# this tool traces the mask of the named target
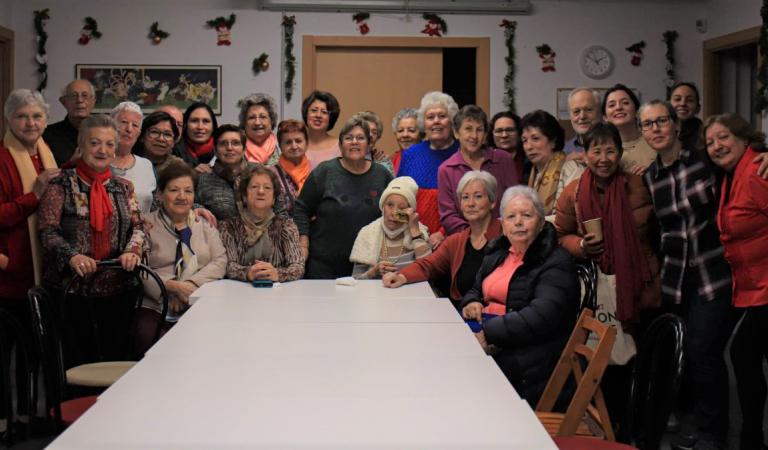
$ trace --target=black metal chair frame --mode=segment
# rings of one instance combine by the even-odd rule
[[[20,381],[16,378],[16,393],[17,405],[21,410],[21,404],[25,406],[29,418],[35,417],[36,412],[34,408],[36,404],[35,388],[34,361],[32,346],[21,325],[15,317],[6,311],[0,309],[0,363],[0,387],[3,391],[1,398],[6,400],[0,407],[4,410],[7,421],[4,444],[8,446],[12,446],[15,435],[14,431],[13,392],[11,388],[11,365],[5,366],[4,360],[10,361],[12,348],[15,343],[17,369],[15,374],[22,374],[26,379],[26,391],[20,391]],[[24,439],[29,439],[30,427],[26,426]]]
[[[597,280],[598,268],[595,262],[589,258],[584,260],[579,260],[576,265],[577,269],[577,274],[584,287],[584,293],[583,293],[579,312],[585,308],[591,309],[595,313],[597,306]]]

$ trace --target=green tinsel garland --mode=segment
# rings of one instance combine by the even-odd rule
[[[34,27],[36,31],[37,49],[35,57],[38,67],[37,71],[40,75],[39,84],[38,82],[37,90],[42,92],[47,86],[48,73],[47,70],[47,53],[45,47],[49,36],[45,30],[46,21],[50,19],[49,10],[47,7],[46,9],[34,11]]]
[[[665,56],[667,61],[666,68],[666,73],[667,77],[665,80],[667,95],[668,99],[670,95],[672,86],[676,83],[676,80],[674,50],[674,45],[679,35],[677,31],[673,30],[668,30],[663,33],[663,40],[667,48]]]
[[[516,21],[509,21],[504,19],[499,26],[504,28],[505,42],[508,54],[505,58],[507,66],[507,73],[504,78],[504,87],[505,91],[504,102],[510,112],[516,113],[515,96],[516,90],[514,86],[515,76],[515,56],[514,41],[517,23]]]
[[[294,87],[293,85],[296,71],[296,59],[293,52],[294,47],[293,38],[296,21],[295,16],[283,16],[282,22],[283,30],[283,38],[285,43],[284,54],[285,60],[286,76],[284,84],[286,102],[290,102],[292,98]]]
[[[760,12],[762,23],[758,45],[761,62],[757,74],[758,88],[755,101],[755,111],[759,113],[768,108],[768,0],[764,0]]]

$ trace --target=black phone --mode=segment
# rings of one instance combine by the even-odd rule
[[[253,287],[262,288],[269,288],[273,286],[273,281],[271,280],[253,280],[251,283]]]

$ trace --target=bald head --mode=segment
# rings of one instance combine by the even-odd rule
[[[67,111],[67,116],[72,124],[77,127],[82,120],[90,115],[95,105],[95,91],[93,86],[88,80],[76,79],[69,83],[63,91],[60,101]]]
[[[183,112],[177,107],[172,105],[164,105],[157,109],[157,111],[161,111],[166,113],[170,115],[174,120],[176,124],[179,131],[178,137],[176,140],[177,143],[181,140],[183,133],[182,133],[184,122],[183,116]]]

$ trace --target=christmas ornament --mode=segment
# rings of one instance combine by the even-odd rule
[[[504,103],[507,107],[509,111],[514,113],[516,109],[515,104],[515,89],[514,85],[515,73],[515,56],[514,41],[517,23],[515,21],[511,21],[504,19],[499,26],[504,28],[505,41],[505,45],[507,49],[507,56],[504,58],[507,65],[507,73],[504,78]]]
[[[762,22],[758,44],[760,58],[760,62],[757,73],[758,87],[755,102],[755,111],[759,113],[768,108],[768,0],[763,0],[763,4],[760,11]]]
[[[353,15],[352,17],[356,24],[357,28],[361,35],[365,35],[369,33],[370,29],[366,21],[370,18],[370,14],[366,12],[360,12]]]
[[[282,21],[284,45],[284,53],[286,73],[286,77],[284,82],[284,86],[286,102],[290,102],[292,97],[294,88],[293,83],[296,70],[296,59],[293,53],[294,43],[293,44],[294,27],[296,23],[295,16],[283,16]]]
[[[540,46],[535,47],[537,51],[541,60],[541,71],[546,72],[552,72],[556,71],[555,64],[555,58],[556,54],[553,50],[548,44],[545,43]]]
[[[678,36],[678,32],[674,30],[668,30],[663,33],[663,40],[667,48],[665,56],[667,61],[666,68],[665,67],[667,78],[664,80],[667,87],[667,99],[670,96],[672,87],[676,82],[674,51],[674,44]]]
[[[206,25],[210,28],[214,28],[217,33],[217,46],[231,46],[231,29],[235,22],[236,18],[235,14],[230,14],[229,18],[225,18],[221,16],[211,20],[206,21]]]
[[[47,53],[45,48],[48,37],[45,27],[50,17],[48,8],[46,9],[34,11],[34,26],[36,33],[37,48],[35,57],[38,67],[37,71],[39,75],[39,80],[37,90],[42,92],[47,86],[48,73],[47,70]]]
[[[636,42],[625,49],[632,54],[631,63],[634,66],[640,66],[643,56],[643,50],[647,44],[643,41]]]
[[[81,45],[86,45],[93,39],[99,39],[102,35],[102,33],[98,31],[98,25],[95,19],[89,16],[84,18],[85,24],[81,30],[80,35],[78,42]]]
[[[159,22],[155,22],[151,25],[148,38],[151,40],[153,45],[157,45],[161,43],[163,39],[165,39],[171,35],[167,32],[159,29]]]
[[[427,21],[423,30],[421,30],[421,33],[431,36],[441,37],[443,34],[447,34],[447,25],[445,21],[439,16],[435,14],[431,13],[423,13],[422,18]]]
[[[270,65],[268,59],[268,54],[262,53],[259,57],[254,59],[252,63],[252,69],[254,74],[257,75],[261,72],[268,70]]]

